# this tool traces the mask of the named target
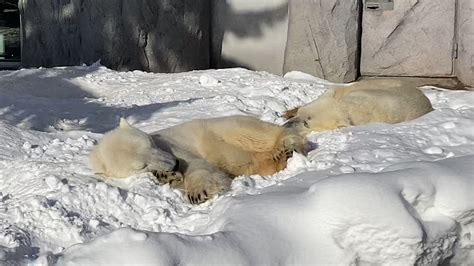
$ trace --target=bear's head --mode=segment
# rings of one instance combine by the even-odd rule
[[[156,181],[161,184],[166,183],[181,182],[183,177],[179,170],[179,160],[171,153],[159,148],[148,134],[132,126],[123,118],[121,118],[119,127],[105,134],[90,156],[94,172],[111,177],[125,177],[147,172],[151,173],[156,177]]]
[[[330,89],[324,93],[317,99],[304,106],[291,110],[284,114],[284,117],[288,119],[284,126],[293,130],[297,133],[303,136],[313,131],[317,132],[336,129],[350,126],[350,121],[343,111],[338,108],[337,99],[334,98],[334,90]]]

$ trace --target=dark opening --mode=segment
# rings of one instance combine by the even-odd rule
[[[20,19],[18,7],[18,0],[0,0],[0,68],[11,67],[15,66],[21,59],[21,49],[20,26]]]

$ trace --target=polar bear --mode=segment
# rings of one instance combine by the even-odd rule
[[[382,79],[370,79],[356,82],[348,85],[336,86],[331,87],[315,100],[304,106],[287,111],[283,116],[289,119],[285,124],[285,127],[292,128],[301,134],[304,135],[312,131],[319,131],[330,130],[343,127],[366,124],[374,122],[393,123],[397,123],[414,119],[427,113],[433,110],[432,106],[429,100],[423,93],[410,83],[398,80]]]
[[[93,171],[106,177],[124,177],[145,172],[151,172],[159,183],[169,183],[172,187],[184,189],[186,195],[191,203],[200,203],[229,188],[233,177],[241,175],[270,175],[285,168],[288,159],[294,151],[304,153],[304,139],[289,129],[248,116],[229,116],[216,118],[194,120],[169,128],[148,134],[128,124],[125,119],[121,119],[119,127],[105,134],[90,154],[90,161]]]

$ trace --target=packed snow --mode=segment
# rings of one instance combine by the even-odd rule
[[[373,124],[311,134],[307,138],[308,156],[295,153],[285,170],[271,176],[242,176],[235,179],[230,191],[200,205],[190,205],[179,190],[157,185],[145,174],[121,180],[101,180],[89,169],[87,155],[105,132],[117,126],[120,117],[126,117],[135,126],[148,133],[194,119],[239,114],[251,115],[281,125],[284,121],[280,116],[284,111],[314,100],[327,88],[328,82],[297,72],[282,77],[238,68],[232,69],[197,71],[175,74],[156,74],[137,71],[117,72],[96,64],[91,66],[0,71],[0,264],[71,265],[171,265],[204,264],[276,265],[297,264],[330,265],[374,264],[399,265],[474,264],[474,92],[446,90],[428,86],[422,88],[436,110],[415,120],[394,125]]]

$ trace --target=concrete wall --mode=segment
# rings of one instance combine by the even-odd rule
[[[20,0],[19,4],[23,27],[23,43],[22,62],[23,66],[44,66],[77,65],[83,63],[92,63],[100,59],[103,64],[111,68],[122,70],[138,69],[157,72],[176,72],[207,68],[209,64],[209,1],[203,0],[100,0]]]
[[[455,73],[460,81],[470,86],[474,87],[474,0],[458,0],[458,4],[457,8],[458,14],[457,19],[457,31],[458,53],[458,57],[455,63]]]
[[[214,0],[211,2],[212,18],[211,22],[212,34],[212,67],[217,68],[234,67],[239,66],[251,69],[267,71],[276,74],[282,74],[285,46],[286,42],[288,19],[288,5],[287,0]]]
[[[457,10],[456,1],[434,0],[394,1],[394,10],[380,11],[370,11],[363,9],[362,24],[358,24],[357,3],[364,3],[364,0],[346,1],[320,0],[290,0],[289,28],[284,67],[284,71],[299,70],[321,78],[339,82],[347,82],[356,79],[358,70],[363,75],[390,76],[409,76],[442,77],[457,76],[461,82],[474,87],[474,0],[457,0]],[[456,40],[458,44],[458,59],[452,58]],[[359,50],[361,54],[360,65],[356,56]],[[360,44],[356,37],[362,31]]]
[[[455,1],[439,0],[409,0],[401,1],[393,1],[394,5],[393,10],[377,10],[363,9],[361,60],[360,70],[362,75],[405,76],[449,76],[453,74],[453,49],[455,37]]]
[[[360,17],[362,0],[213,0],[42,0],[20,0],[19,5],[23,23],[22,31],[23,39],[22,66],[50,66],[90,64],[100,59],[103,64],[113,69],[124,70],[138,69],[157,72],[177,72],[212,67],[217,68],[238,66],[280,74],[293,70],[303,71],[334,82],[348,82],[357,78],[359,72],[370,75],[433,76],[455,75],[467,85],[474,86],[474,0],[457,0],[457,9],[453,8],[456,1],[432,0],[394,1],[395,7],[393,11],[364,12],[362,25]],[[453,63],[452,50],[454,35],[458,44],[458,57]],[[457,19],[454,23],[454,9],[457,13]],[[361,65],[358,60],[361,51]],[[362,28],[362,41],[359,36]]]
[[[306,72],[315,76],[335,82],[347,82],[354,81],[358,75],[358,55],[360,48],[359,42],[360,28],[360,0],[290,0],[290,14],[287,45],[285,55],[284,72],[289,72],[294,70]]]

